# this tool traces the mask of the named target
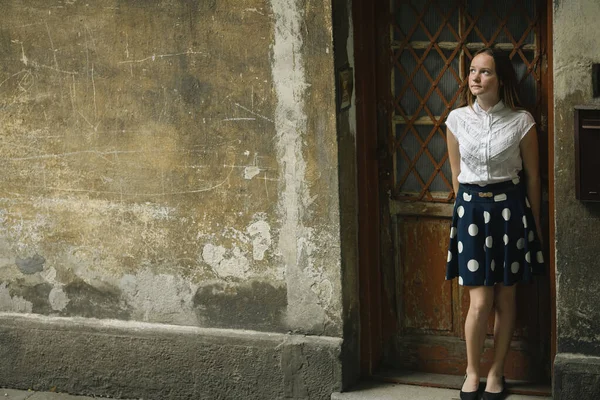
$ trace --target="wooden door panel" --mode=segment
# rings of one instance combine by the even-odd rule
[[[453,285],[446,281],[443,269],[434,267],[441,267],[445,264],[449,239],[449,221],[432,218],[404,217],[399,220],[398,229],[400,263],[403,289],[404,309],[401,316],[404,328],[408,330],[418,330],[424,332],[434,331],[440,333],[445,332],[450,333],[454,331],[453,310]]]
[[[465,342],[459,338],[448,336],[424,335],[400,335],[395,337],[390,349],[388,349],[387,368],[442,374],[463,375],[466,369],[466,353]],[[539,381],[543,380],[545,372],[541,365],[541,359],[537,356],[539,350],[532,341],[513,340],[505,362],[506,375],[507,379],[530,381]],[[486,375],[493,361],[493,342],[490,337],[486,341],[481,361],[482,376]],[[395,357],[389,357],[392,353]]]
[[[469,302],[467,290],[457,284],[457,280],[445,281],[444,269],[447,255],[450,220],[446,218],[405,216],[396,219],[396,245],[399,251],[397,277],[402,300],[399,306],[398,320],[402,322],[387,354],[388,365],[397,368],[444,374],[463,374],[466,367],[466,352],[464,338],[464,323]],[[528,380],[539,380],[541,376],[536,346],[537,326],[530,323],[531,319],[536,319],[537,305],[537,285],[518,286],[517,296],[518,310],[515,336],[506,361],[507,377],[511,379]],[[485,374],[493,362],[493,328],[494,318],[492,314],[488,323],[488,337],[482,357],[482,368]]]

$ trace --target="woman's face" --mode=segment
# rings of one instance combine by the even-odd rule
[[[499,80],[495,68],[495,63],[493,57],[487,54],[483,53],[474,57],[471,63],[469,75],[469,88],[472,94],[479,99],[490,102],[499,101]]]

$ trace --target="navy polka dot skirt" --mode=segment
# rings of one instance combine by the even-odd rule
[[[512,181],[484,185],[460,184],[455,204],[450,235],[450,240],[446,270],[446,280],[459,277],[459,284],[466,286],[492,286],[500,281],[507,286],[513,285],[518,282],[531,282],[533,275],[544,274],[544,261],[533,215],[525,192],[525,188],[518,178]]]

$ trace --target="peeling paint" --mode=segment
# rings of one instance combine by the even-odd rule
[[[32,274],[43,271],[43,268],[46,261],[45,258],[37,254],[33,255],[35,256],[25,258],[21,258],[17,257],[15,263],[19,269],[23,274]]]
[[[254,166],[249,166],[244,168],[244,179],[250,180],[260,173],[260,169],[258,167]]]
[[[264,259],[265,252],[270,248],[272,240],[271,239],[270,227],[267,222],[262,220],[253,223],[248,226],[247,229],[248,234],[254,239],[252,240],[253,246],[253,259],[258,261]]]
[[[226,249],[222,246],[216,246],[209,243],[204,246],[202,253],[202,257],[204,261],[214,268],[217,268],[220,263],[223,259],[226,252]]]
[[[236,246],[229,252],[222,246],[215,246],[211,244],[206,244],[203,249],[202,256],[205,262],[210,265],[217,276],[221,278],[228,278],[233,277],[242,279],[247,277],[249,270],[249,263],[248,259],[242,251]]]
[[[304,158],[303,138],[307,133],[307,116],[304,110],[307,84],[302,53],[304,43],[301,30],[303,15],[296,0],[271,0],[275,22],[272,70],[273,80],[277,97],[275,120],[278,158],[283,179],[280,185],[279,212],[282,219],[282,224],[279,234],[278,248],[286,267],[287,297],[287,310],[286,321],[292,329],[304,329],[324,324],[327,318],[323,309],[319,306],[315,294],[310,290],[311,282],[303,273],[307,260],[301,256],[302,248],[298,243],[308,241],[309,231],[302,223],[310,197],[306,183],[306,162]]]
[[[49,267],[44,270],[44,271],[40,273],[40,276],[47,282],[53,285],[55,285],[58,283],[56,279],[57,275],[57,270],[53,267]]]
[[[8,288],[6,283],[0,283],[0,311],[7,312],[20,312],[31,313],[33,308],[33,303],[24,299],[23,297],[17,296],[11,296]]]
[[[146,322],[158,322],[180,324],[198,324],[197,318],[193,310],[193,297],[198,287],[179,277],[165,274],[155,274],[148,270],[144,270],[135,275],[127,274],[122,277],[119,284],[127,303],[132,309],[132,318]]]
[[[209,265],[217,276],[223,278],[235,277],[240,278],[257,277],[258,274],[252,272],[252,261],[263,261],[265,258],[265,254],[272,246],[271,226],[265,221],[266,214],[262,213],[258,213],[253,216],[254,222],[248,225],[245,232],[240,231],[232,227],[226,227],[223,231],[219,238],[222,239],[226,238],[231,239],[232,243],[229,248],[222,245],[214,243],[215,237],[198,234],[197,237],[211,240],[211,243],[207,243],[202,247],[202,251],[200,256],[201,260]],[[248,255],[250,248],[249,244],[251,244],[252,258]]]
[[[55,287],[50,291],[48,299],[50,304],[51,308],[56,311],[61,311],[65,309],[70,301],[68,297],[61,287]]]

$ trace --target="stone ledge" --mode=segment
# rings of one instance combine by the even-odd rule
[[[600,399],[600,357],[588,356],[582,354],[564,353],[557,353],[554,364],[553,397],[556,400],[569,400],[596,399]]]
[[[339,391],[341,386],[341,338],[314,337],[221,329],[209,329],[128,322],[47,317],[0,313],[0,386],[18,389],[48,390],[55,387],[57,391],[99,396],[160,399],[329,399],[332,392]]]

